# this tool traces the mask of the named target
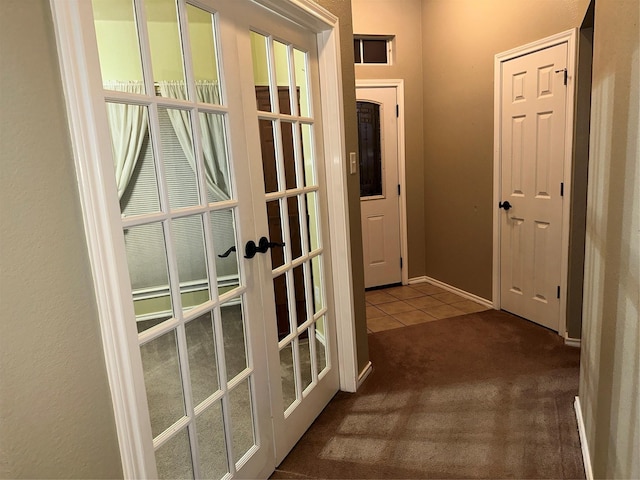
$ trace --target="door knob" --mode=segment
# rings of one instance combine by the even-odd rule
[[[510,201],[505,201],[503,202],[499,202],[499,208],[503,208],[506,212],[507,211],[513,206],[508,202]]]

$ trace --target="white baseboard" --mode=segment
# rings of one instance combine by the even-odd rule
[[[359,389],[360,387],[364,382],[370,374],[372,371],[372,363],[369,361],[359,375],[356,388]]]
[[[565,345],[573,347],[580,348],[581,346],[581,339],[577,338],[572,338],[568,336],[568,333],[565,333],[565,337],[564,341]]]
[[[410,285],[422,283],[427,283],[427,277],[425,276],[421,276],[419,277],[415,277],[408,279],[408,285]]]
[[[493,302],[445,283],[427,276],[420,277],[415,277],[408,280],[410,285],[422,283],[428,283],[470,300],[492,309],[494,308]]]
[[[574,404],[581,447],[586,478],[588,480],[594,480],[589,450],[587,440],[585,427],[582,412],[580,401],[578,396],[576,396]]]

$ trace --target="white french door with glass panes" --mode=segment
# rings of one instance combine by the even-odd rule
[[[331,333],[328,321],[332,309],[331,298],[326,292],[332,290],[330,278],[327,274],[328,242],[323,242],[321,232],[328,230],[319,178],[323,173],[316,160],[323,158],[321,136],[319,97],[310,93],[320,91],[316,39],[313,33],[286,24],[279,18],[260,15],[253,9],[248,9],[240,16],[238,46],[240,52],[251,51],[252,63],[242,61],[240,81],[244,97],[253,101],[245,103],[246,135],[250,158],[260,158],[262,168],[252,169],[252,184],[262,200],[256,205],[262,215],[256,215],[256,227],[260,237],[269,238],[272,245],[265,275],[264,293],[272,300],[264,303],[266,318],[276,319],[265,324],[267,338],[276,340],[267,343],[268,357],[277,360],[269,363],[270,379],[281,378],[281,389],[272,390],[276,459],[279,464],[336,392],[339,380],[327,347]]]
[[[319,76],[316,35],[249,1],[201,0],[67,0],[70,4],[53,12],[81,25],[77,48],[86,68],[95,124],[96,158],[104,178],[104,233],[115,262],[108,281],[118,283],[120,315],[114,315],[108,327],[130,347],[117,354],[118,367],[130,371],[129,429],[135,429],[135,441],[120,448],[139,459],[138,475],[165,478],[265,477],[271,473],[339,388],[323,163]],[[112,383],[115,398],[121,386]]]

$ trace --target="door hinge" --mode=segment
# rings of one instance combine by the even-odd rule
[[[396,105],[396,117],[399,117],[399,105]]]
[[[557,286],[557,298],[560,299],[560,286]]]
[[[403,259],[404,258],[400,257],[400,266],[401,270],[403,266]]]
[[[399,183],[397,186],[398,195],[401,195],[401,186]]]
[[[560,185],[560,196],[564,196],[564,182],[561,182]]]
[[[565,87],[568,83],[568,69],[566,68],[558,70],[555,71],[555,73],[558,73],[563,72],[564,78],[563,76],[563,80]]]

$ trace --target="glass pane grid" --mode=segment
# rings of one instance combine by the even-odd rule
[[[292,196],[288,196],[286,202],[288,214],[287,216],[288,222],[289,244],[290,246],[289,251],[291,255],[291,261],[301,257],[304,253],[303,244],[303,238],[301,228],[299,199],[297,195]]]
[[[224,348],[226,380],[229,382],[239,374],[252,366],[250,355],[246,340],[247,336],[247,329],[242,298],[239,297],[219,306],[219,308]]]
[[[185,414],[190,420],[187,430],[190,446],[191,463],[190,467],[193,471],[194,475],[198,475],[198,466],[193,460],[197,455],[198,448],[195,427],[193,420],[195,419],[194,404],[190,366],[187,342],[187,337],[184,324],[180,324],[176,329],[177,335],[178,354],[185,407]],[[182,453],[180,456],[185,459],[186,454]],[[177,464],[189,462],[171,462]],[[170,454],[175,456],[175,451]]]
[[[198,215],[176,219],[171,222],[171,227],[178,271],[179,291],[183,312],[209,301],[211,299],[208,273],[207,268],[208,256],[204,240],[203,217]]]
[[[232,368],[226,357],[224,338],[230,332],[220,310],[247,291],[241,282],[242,272],[235,251],[225,260],[218,259],[225,245],[237,247],[235,202],[229,171],[226,117],[228,113],[219,76],[217,49],[218,41],[215,15],[195,6],[173,0],[140,1],[115,0],[99,3],[108,10],[130,12],[126,27],[128,49],[115,49],[103,42],[111,51],[99,48],[105,91],[105,99],[134,118],[137,149],[114,154],[118,161],[127,154],[132,160],[123,189],[144,186],[144,202],[131,209],[136,202],[130,191],[121,203],[134,300],[156,302],[135,313],[141,319],[167,311],[167,316],[156,319],[140,332],[138,339],[145,365],[146,384],[149,395],[158,473],[164,478],[219,477],[235,473],[234,462],[256,449],[253,420],[250,357],[244,346],[245,362]],[[132,54],[131,76],[110,81],[108,55],[113,53],[117,55]],[[160,246],[161,253],[153,249],[142,257],[129,232],[154,231],[151,240]],[[97,29],[99,37],[108,27],[108,17]],[[143,259],[148,268],[136,268],[136,256]],[[122,140],[121,130],[119,126],[111,138]],[[149,236],[137,243],[149,247]],[[240,330],[242,342],[246,344],[244,325]],[[205,448],[220,439],[213,450]],[[234,431],[224,429],[223,419]],[[117,1],[123,9],[112,7]],[[145,7],[134,10],[134,4]]]
[[[217,367],[219,356],[216,350],[213,316],[213,312],[209,311],[185,324],[186,348],[188,355],[189,369],[194,409],[208,399],[220,392],[220,381]]]
[[[297,121],[294,124],[294,135],[293,133],[294,141],[295,159],[296,181],[296,187],[297,189],[305,187],[305,174],[303,166],[304,160],[303,154],[302,135],[301,125]]]
[[[196,419],[196,427],[198,436],[200,477],[196,478],[221,478],[229,472],[229,467],[227,447],[227,443],[224,431],[224,419],[222,411],[222,403],[219,399],[209,405],[207,409],[199,413]]]
[[[314,323],[315,315],[314,315],[310,317],[309,317],[297,326],[297,335],[299,336],[304,334],[305,332],[309,327],[311,325]]]
[[[282,129],[280,121],[274,121],[272,124],[274,140],[275,166],[277,177],[277,191],[282,191],[286,190],[286,180],[283,156],[282,135]]]
[[[153,437],[156,437],[168,430],[184,417],[189,417],[189,407],[183,381],[182,359],[179,354],[178,329],[174,329],[148,343],[144,344],[140,348]]]
[[[191,422],[191,418],[184,416],[156,437],[153,438],[153,446],[155,450],[159,449],[173,438],[180,432],[185,430]]]
[[[147,18],[146,26],[151,64],[152,75],[155,82],[172,80],[184,84],[185,80],[185,64],[186,56],[183,50],[182,28],[180,24],[176,2],[172,0],[159,0],[152,2],[145,2],[144,12]],[[169,92],[155,92],[160,96],[174,96]],[[162,18],[162,22],[154,21],[158,18]]]
[[[302,385],[302,398],[306,397],[317,383],[317,376],[315,348],[315,337],[313,331],[313,327],[308,329],[306,338],[300,340],[301,365]]]
[[[298,212],[300,226],[299,224],[301,238],[302,248],[302,252],[303,256],[307,256],[311,250],[311,242],[309,224],[309,212],[305,194],[298,194],[297,198],[299,206],[299,214]]]
[[[274,278],[287,272],[300,265],[306,261],[309,257],[309,255],[305,254],[290,261],[272,270],[272,274]]]
[[[294,356],[293,363],[295,375],[296,387],[296,397],[298,400],[302,398],[302,378],[301,367],[300,344],[300,338],[296,336],[292,344],[294,351]]]
[[[212,282],[211,287],[217,291],[211,294],[213,298],[230,291],[243,285],[241,264],[238,253],[240,249],[238,240],[236,227],[237,209],[232,209],[211,211],[205,217],[205,229],[208,251],[212,252],[209,263],[210,278],[215,278],[217,282]]]
[[[302,187],[296,187],[295,189],[285,190],[281,190],[268,193],[265,194],[265,200],[268,201],[276,200],[303,194],[318,193],[320,187],[316,186],[306,186]]]
[[[301,123],[300,125],[301,131],[301,157],[304,167],[304,187],[317,185],[317,175],[315,161],[315,151],[314,142],[313,125]]]
[[[206,85],[212,86],[211,95],[203,96],[197,87],[195,99],[212,104],[221,104],[223,95],[219,84],[220,74],[217,52],[219,48],[218,41],[217,15],[213,12],[205,10],[190,4],[186,4],[186,16],[182,16],[183,23],[182,30],[187,31],[189,35],[183,35],[183,43],[192,62],[186,62],[188,78],[194,78],[196,87]]]
[[[296,90],[299,96],[299,116],[309,118],[313,116],[312,105],[310,101],[309,88],[309,78],[308,57],[306,53],[294,47],[293,51],[294,67],[296,86]]]
[[[214,204],[193,206],[170,212],[159,212],[147,214],[141,214],[134,217],[122,217],[122,226],[126,228],[159,222],[168,219],[175,219],[208,212],[214,212],[222,210],[227,210],[238,205],[236,200],[233,199],[221,202],[218,202]]]
[[[192,459],[192,450],[195,446],[189,434],[189,429],[182,429],[156,449],[156,460],[157,470],[159,478],[171,479],[180,478],[196,478],[197,471],[194,470],[192,461],[175,462],[175,457]]]
[[[286,413],[291,406],[295,404],[296,400],[300,397],[298,393],[299,389],[299,382],[296,371],[297,360],[296,337],[291,341],[286,343],[280,350],[280,362],[281,382],[283,398],[283,409]]]
[[[231,449],[233,453],[233,462],[237,467],[243,458],[252,448],[256,442],[256,433],[253,418],[254,403],[252,382],[250,377],[240,383],[228,392],[228,413],[232,432],[231,439]]]
[[[287,288],[288,296],[287,294],[288,306],[290,332],[295,333],[297,329],[297,312],[296,303],[295,286],[295,282],[293,268],[288,268],[286,274],[286,280]]]

